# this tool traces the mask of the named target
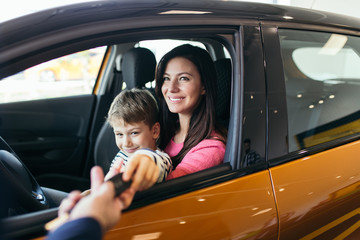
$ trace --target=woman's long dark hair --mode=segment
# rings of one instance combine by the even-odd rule
[[[196,66],[201,78],[201,81],[205,90],[205,94],[200,100],[200,102],[194,111],[191,118],[188,133],[185,139],[183,148],[181,150],[177,155],[172,158],[174,170],[188,152],[200,142],[204,139],[213,138],[212,134],[215,129],[220,135],[221,133],[220,139],[214,138],[225,142],[226,136],[222,130],[217,129],[216,124],[215,99],[216,95],[216,73],[214,64],[210,56],[206,50],[187,44],[175,48],[162,57],[159,63],[156,74],[156,91],[159,101],[159,108],[161,131],[161,135],[159,147],[164,149],[179,128],[179,119],[178,114],[172,113],[169,110],[161,90],[164,80],[164,75],[168,62],[172,59],[178,57],[183,57],[190,61]]]

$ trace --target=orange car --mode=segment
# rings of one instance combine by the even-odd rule
[[[324,12],[275,5],[226,1],[126,1],[101,1],[65,6],[32,14],[1,24],[0,55],[0,78],[8,77],[41,63],[66,55],[101,46],[107,47],[92,94],[0,104],[0,186],[9,192],[1,201],[4,232],[4,237],[14,238],[43,239],[46,234],[45,224],[56,217],[58,204],[64,195],[56,190],[68,192],[74,189],[89,189],[89,170],[95,163],[107,170],[117,150],[111,131],[104,122],[104,117],[115,94],[123,89],[123,82],[152,90],[151,79],[148,84],[139,86],[122,75],[121,62],[124,55],[130,48],[147,47],[157,56],[176,45],[176,41],[181,40],[207,49],[217,66],[218,88],[217,117],[228,129],[225,159],[222,165],[162,183],[138,194],[117,225],[107,232],[104,239],[359,239],[360,187],[360,109],[359,105],[360,97],[360,20]]]

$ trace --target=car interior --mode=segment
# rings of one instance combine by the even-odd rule
[[[128,49],[122,56],[121,61],[121,71],[114,76],[111,90],[114,94],[111,99],[115,97],[125,86],[126,89],[137,88],[148,89],[156,98],[155,89],[151,87],[146,87],[146,84],[154,81],[156,66],[156,59],[154,53],[147,48],[137,47]],[[217,73],[218,85],[218,96],[216,110],[216,114],[219,121],[223,126],[227,127],[229,122],[230,112],[231,63],[230,58],[223,58],[214,61]],[[118,151],[112,129],[105,120],[95,140],[94,153],[94,161],[95,165],[101,166],[104,172],[108,171],[112,160]],[[88,178],[82,178],[58,174],[45,174],[37,177],[37,180],[41,186],[43,186],[68,192],[75,189],[85,190],[89,188],[90,183]]]
[[[27,196],[20,201],[19,206],[11,207],[11,213],[4,214],[11,217],[6,219],[6,224],[10,235],[16,238],[16,229],[20,229],[18,218],[21,218],[21,227],[26,231],[37,225],[38,229],[43,229],[44,219],[50,220],[57,216],[57,207],[68,191],[76,189],[83,191],[90,188],[89,173],[90,169],[94,164],[102,167],[105,173],[108,171],[111,161],[118,151],[112,129],[105,120],[106,114],[112,100],[122,89],[135,87],[148,89],[155,97],[154,84],[154,78],[157,60],[153,52],[142,46],[138,43],[126,43],[108,46],[103,60],[101,69],[94,87],[94,109],[88,110],[93,112],[94,117],[89,125],[90,129],[88,136],[88,152],[82,156],[87,156],[87,160],[82,160],[83,171],[80,175],[64,173],[53,168],[54,171],[42,170],[38,166],[43,162],[38,159],[33,166],[31,162],[37,155],[21,143],[26,143],[27,139],[20,141],[19,137],[14,139],[5,134],[1,142],[3,151],[0,156],[3,171],[13,171],[9,174],[10,182],[16,182],[14,176],[22,178],[19,185],[26,185],[26,189],[15,190],[16,194],[19,192]],[[225,160],[223,165],[158,184],[145,191],[137,193],[133,202],[128,210],[169,198],[200,187],[208,181],[223,181],[228,178],[232,171],[231,163]],[[227,128],[229,124],[231,93],[232,67],[230,55],[222,44],[212,39],[190,39],[196,44],[200,44],[207,49],[213,58],[216,69],[218,82],[216,113],[219,122]],[[50,101],[74,100],[77,96],[61,98],[56,100],[40,100],[37,102]],[[13,162],[14,158],[19,159],[25,159],[16,166],[12,166],[9,162]],[[10,108],[26,102],[4,104]],[[27,201],[32,198],[33,205],[27,206]],[[34,100],[35,105],[38,100]]]

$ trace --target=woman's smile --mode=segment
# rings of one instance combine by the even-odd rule
[[[182,97],[176,97],[178,98],[174,97],[168,97],[170,100],[171,101],[174,103],[175,103],[179,102],[185,98]]]

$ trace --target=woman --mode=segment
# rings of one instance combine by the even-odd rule
[[[221,164],[223,162],[225,151],[226,131],[216,124],[215,102],[216,92],[216,74],[213,62],[207,51],[198,47],[186,44],[175,48],[162,57],[159,63],[156,75],[156,91],[160,104],[160,119],[161,131],[160,148],[164,149],[173,160],[173,172],[168,175],[167,179],[175,178]]]

